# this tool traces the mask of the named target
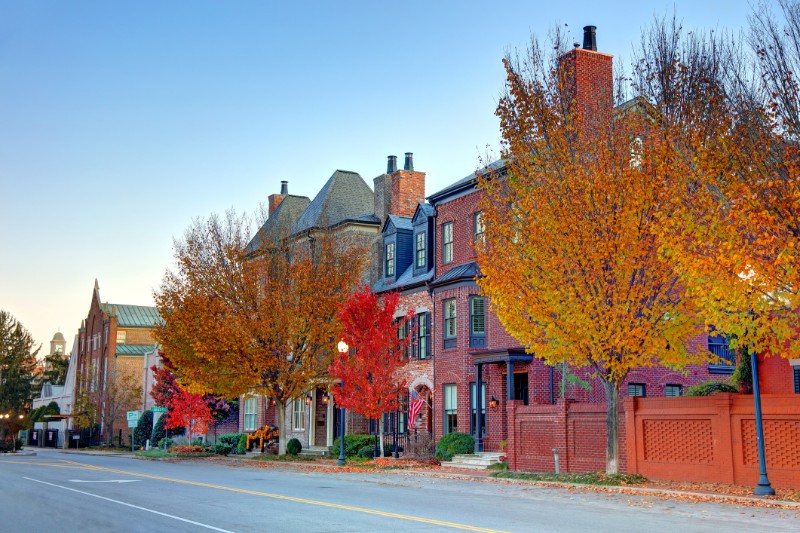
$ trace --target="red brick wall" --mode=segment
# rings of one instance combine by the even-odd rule
[[[566,81],[569,93],[573,96],[571,101],[577,106],[576,111],[581,121],[607,118],[613,107],[613,56],[604,53],[576,48],[568,52],[561,57],[561,68],[565,69]]]
[[[556,469],[553,449],[558,449],[560,471],[574,473],[606,470],[606,404],[576,403],[560,400],[554,405],[535,405],[523,406],[520,401],[511,402],[507,409],[510,422],[507,453],[509,467],[513,470],[537,472],[552,472]],[[627,449],[625,416],[621,409],[619,424],[619,468],[623,473],[627,468]]]
[[[794,394],[794,388],[793,371],[788,359],[775,355],[766,357],[762,356],[758,357],[758,364],[759,382],[762,394]]]
[[[268,196],[268,216],[272,216],[273,214],[285,197],[284,195],[277,194],[273,194]]]
[[[759,480],[753,397],[749,395],[719,394],[710,397],[660,398],[644,398],[628,399],[626,403],[627,424],[635,429],[627,434],[629,471],[655,479],[736,484],[754,486]],[[765,452],[768,477],[774,487],[800,488],[800,403],[795,395],[764,395],[762,401]]]

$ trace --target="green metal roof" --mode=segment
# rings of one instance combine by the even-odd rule
[[[151,352],[155,349],[155,345],[137,345],[117,344],[116,349],[116,355],[131,356],[139,356],[144,355]]]
[[[144,327],[151,328],[161,321],[160,317],[155,307],[119,304],[105,303],[104,307],[109,313],[116,307],[116,315],[118,318],[118,327]]]

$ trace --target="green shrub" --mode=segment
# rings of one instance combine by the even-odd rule
[[[162,439],[166,437],[165,425],[167,418],[167,413],[163,413],[158,419],[152,429],[151,435],[150,437],[151,443],[159,443]]]
[[[226,456],[230,454],[233,448],[230,444],[222,443],[218,442],[212,447],[211,451],[217,455],[222,455]]]
[[[135,448],[141,448],[145,446],[147,440],[151,438],[153,427],[153,413],[150,409],[143,412],[139,419],[136,427],[133,432],[134,444]]]
[[[357,454],[358,457],[363,458],[370,458],[368,459],[374,458],[374,454],[375,450],[373,445],[368,445],[370,446],[365,446],[360,449]]]
[[[455,454],[474,454],[474,438],[468,434],[455,432],[446,434],[440,439],[436,449],[436,458],[440,460],[451,460]]]
[[[238,454],[238,444],[241,439],[242,435],[247,435],[240,433],[230,433],[221,435],[217,439],[217,443],[227,445],[231,447],[231,454]]]
[[[286,450],[287,454],[292,455],[298,455],[302,449],[302,446],[300,442],[297,438],[292,438],[287,442],[286,446]]]
[[[738,391],[736,387],[727,383],[718,381],[709,381],[693,385],[687,388],[685,395],[688,396],[708,396],[720,393],[737,393]]]
[[[20,450],[22,447],[22,440],[18,439],[10,439],[8,440],[0,441],[0,452],[11,452],[15,450]]]
[[[247,451],[247,434],[241,434],[239,441],[237,445],[237,454],[242,455],[246,455]]]
[[[161,449],[168,449],[174,445],[174,441],[170,438],[164,437],[158,441],[158,447]]]
[[[361,449],[369,445],[374,445],[374,436],[367,434],[347,434],[344,439],[345,457],[355,457]],[[334,441],[330,451],[333,456],[338,457],[340,448],[340,439],[338,436]]]

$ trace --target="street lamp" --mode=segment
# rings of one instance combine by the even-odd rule
[[[751,375],[754,399],[754,409],[759,467],[759,477],[757,485],[754,490],[754,494],[760,496],[771,496],[776,494],[767,476],[765,453],[761,399],[758,372],[758,365],[757,354],[750,344],[748,346],[751,365]],[[752,281],[756,274],[749,266],[747,270],[738,274],[739,278],[751,285],[750,291],[752,291]],[[754,314],[751,307],[749,314],[752,318]]]
[[[340,454],[336,465],[343,466],[346,464],[344,450],[345,426],[345,409],[340,406]],[[349,347],[344,340],[340,340],[337,346],[341,359],[344,360],[345,355],[348,353]],[[341,386],[341,390],[343,393],[344,386],[344,382],[342,379]]]

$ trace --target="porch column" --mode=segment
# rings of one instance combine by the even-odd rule
[[[334,402],[329,392],[329,400],[327,405],[326,426],[327,433],[326,438],[326,444],[329,448],[333,445],[334,435],[335,416],[334,409]]]
[[[316,387],[311,389],[310,394],[312,400],[310,404],[309,415],[309,429],[308,436],[309,434],[308,446],[309,448],[315,445],[316,433],[316,407],[317,391]]]
[[[484,452],[484,446],[482,434],[483,432],[482,415],[483,405],[482,391],[483,387],[482,374],[482,364],[476,364],[476,389],[475,398],[476,420],[475,427],[476,431],[475,446],[475,453]]]
[[[507,363],[507,396],[506,400],[510,401],[514,400],[514,375],[513,377],[514,369],[514,363],[510,359]]]

